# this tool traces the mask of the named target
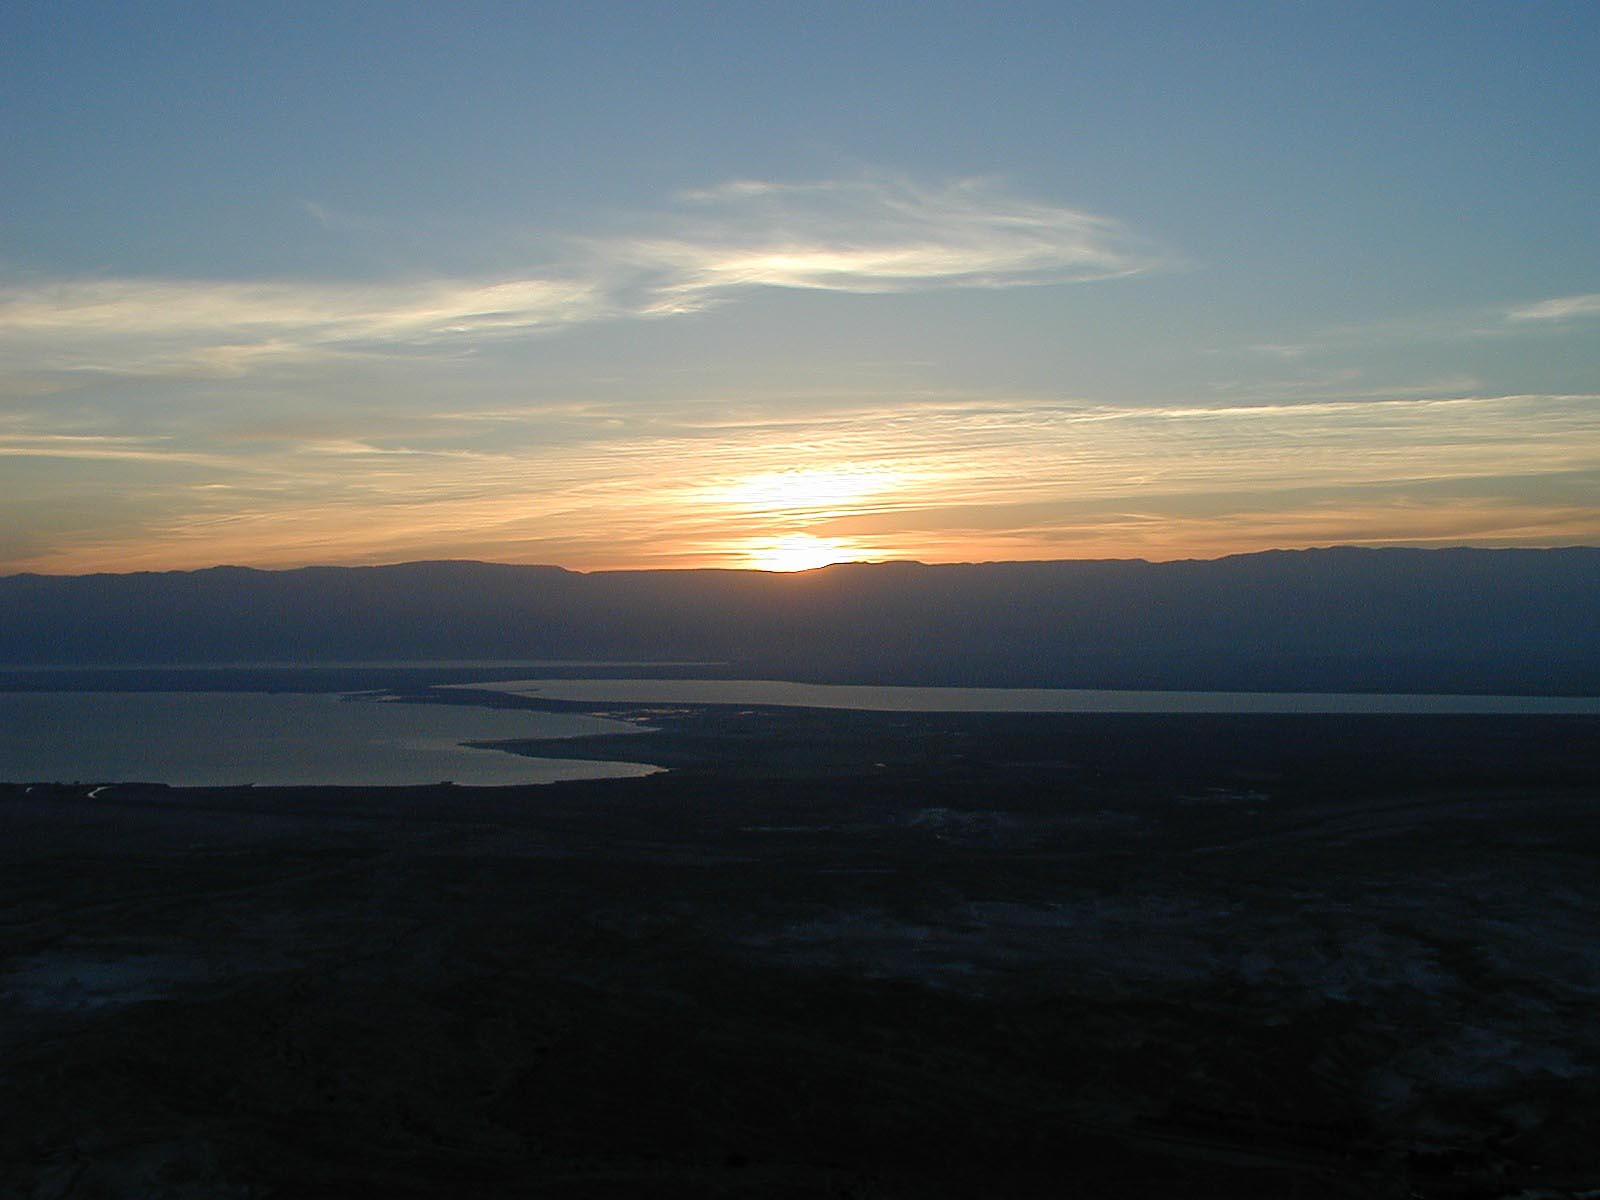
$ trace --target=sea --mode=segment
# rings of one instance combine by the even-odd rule
[[[469,742],[640,732],[637,725],[579,714],[385,702],[374,696],[262,692],[56,692],[0,692],[0,782],[151,782],[179,786],[404,786],[445,782],[475,786],[503,786],[644,775],[658,769],[644,764],[530,757],[462,744]]]
[[[102,783],[139,781],[181,786],[405,786],[445,782],[474,786],[526,785],[567,780],[637,777],[659,769],[650,765],[561,757],[532,757],[468,743],[646,732],[640,724],[589,714],[394,701],[384,692],[349,694],[273,691],[31,691],[0,691],[0,783]],[[785,681],[642,678],[535,678],[444,685],[588,704],[785,706],[906,712],[1600,715],[1600,697],[1139,691],[819,685]],[[582,742],[562,747],[577,755]]]

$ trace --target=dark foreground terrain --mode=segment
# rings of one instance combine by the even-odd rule
[[[0,788],[0,1196],[58,1200],[110,1197],[1321,1197],[1565,1197],[1600,1194],[1600,726],[1596,718],[963,716],[636,708],[617,710],[662,732],[586,743],[597,757],[639,757],[674,769],[646,779],[511,789],[169,791],[151,788]]]

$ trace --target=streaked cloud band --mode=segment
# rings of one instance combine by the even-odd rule
[[[572,239],[562,260],[492,277],[367,282],[279,281],[263,282],[122,278],[0,285],[0,347],[20,370],[237,376],[270,364],[341,354],[468,344],[487,337],[539,333],[591,322],[699,311],[756,287],[884,294],[959,287],[1000,288],[1094,281],[1140,274],[1162,266],[1162,257],[1116,221],[1074,209],[1019,199],[993,181],[968,180],[932,187],[881,179],[796,185],[749,181],[685,195],[673,210],[637,219],[637,233]]]
[[[225,428],[162,439],[54,435],[20,426],[0,438],[13,463],[79,457],[95,470],[71,484],[78,497],[102,488],[129,527],[107,539],[103,512],[84,510],[81,525],[12,549],[2,569],[74,570],[242,562],[265,565],[461,556],[551,562],[573,567],[749,565],[773,541],[818,543],[846,557],[976,558],[1090,556],[1172,558],[1278,545],[1372,542],[1514,544],[1600,541],[1600,521],[1590,500],[1600,480],[1594,394],[1210,406],[1190,403],[1131,409],[1022,396],[1010,401],[953,395],[863,397],[859,405],[806,413],[781,397],[739,413],[677,407],[619,425],[605,406],[558,419],[589,429],[553,454],[540,410],[415,415],[357,435],[329,431],[277,443],[228,438]],[[32,502],[49,506],[48,482]]]

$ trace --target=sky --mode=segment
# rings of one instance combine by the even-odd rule
[[[16,3],[0,6],[0,571],[61,573],[469,558],[593,569],[714,566],[795,569],[846,560],[1178,559],[1330,544],[1536,546],[1600,543],[1600,4],[1519,0],[1502,3],[691,3]]]

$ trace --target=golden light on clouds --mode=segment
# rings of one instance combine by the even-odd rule
[[[806,358],[800,365],[751,366],[742,343],[703,340],[754,291],[852,292],[857,297],[1084,282],[1159,272],[1176,262],[1113,219],[1013,195],[997,181],[956,180],[937,185],[868,176],[807,184],[745,180],[693,193],[495,276],[467,274],[349,281],[105,278],[0,282],[0,460],[15,484],[0,494],[0,571],[77,571],[456,558],[552,563],[577,569],[715,567],[803,570],[842,561],[1105,557],[1175,558],[1334,542],[1533,544],[1600,541],[1598,395],[1547,393],[1486,395],[1460,370],[1388,388],[1366,382],[1359,366],[1285,369],[1318,347],[1269,345],[1276,374],[1235,376],[1145,402],[1030,393],[987,381],[940,387],[930,358]],[[683,332],[707,361],[590,370],[572,342],[543,336],[580,326],[606,346],[692,312]],[[1457,314],[1452,335],[1547,336],[1594,318],[1599,300],[1589,293]]]
[[[857,510],[865,501],[894,489],[898,484],[897,473],[884,469],[848,465],[834,468],[794,468],[757,473],[708,488],[702,498],[704,503],[739,513],[757,514],[764,518],[783,516],[805,519]]]
[[[930,561],[1079,557],[1183,558],[1290,545],[1369,543],[1570,544],[1600,540],[1592,497],[1600,479],[1594,396],[1522,396],[1135,408],[927,396],[883,396],[853,406],[794,397],[658,412],[631,428],[607,405],[513,408],[387,416],[383,435],[353,433],[316,420],[234,431],[210,418],[183,439],[53,434],[22,419],[0,420],[0,461],[31,484],[17,504],[52,515],[48,536],[0,535],[5,569],[56,572],[194,567],[223,562],[262,566],[452,558],[551,563],[578,569],[709,567],[803,570],[835,562],[915,558]],[[23,513],[0,502],[0,528],[23,529]],[[69,493],[61,465],[79,462]]]

